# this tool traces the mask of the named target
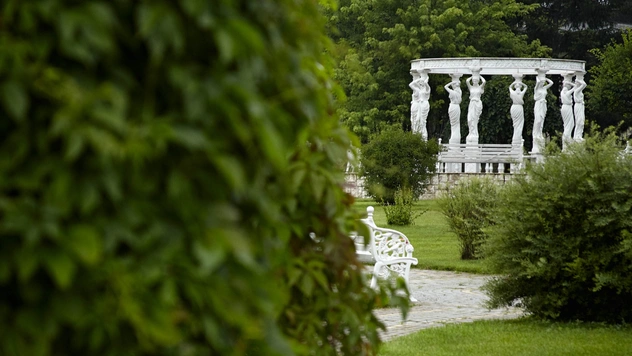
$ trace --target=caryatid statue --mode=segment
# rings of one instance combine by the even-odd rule
[[[429,79],[427,71],[421,70],[422,71],[414,70],[410,72],[413,76],[413,80],[409,85],[413,92],[411,106],[411,122],[412,132],[417,133],[421,133],[423,139],[427,141],[428,137],[426,124],[430,108],[429,100],[431,89],[428,83],[428,79]]]
[[[460,78],[462,74],[451,74],[452,81],[444,86],[449,95],[450,103],[448,110],[451,128],[451,135],[449,140],[449,144],[460,144],[461,137],[460,130],[460,115],[461,113],[460,106],[462,99],[462,91],[460,87]]]
[[[518,146],[522,145],[522,135],[524,124],[524,111],[523,106],[524,102],[523,98],[528,86],[522,82],[523,74],[514,74],[515,81],[509,86],[510,97],[511,97],[513,103],[510,110],[514,131],[512,139],[512,146]]]
[[[573,95],[576,90],[575,83],[572,82],[572,74],[568,74],[564,76],[563,86],[560,94],[561,106],[561,114],[564,128],[562,136],[563,151],[566,147],[567,143],[571,141],[573,129],[575,125],[574,115],[573,110]]]
[[[544,145],[543,127],[547,109],[547,103],[546,99],[547,91],[551,86],[553,82],[545,76],[546,70],[538,70],[538,74],[536,77],[536,83],[534,89],[534,98],[535,102],[534,109],[533,142],[533,146],[532,153],[540,153]]]
[[[478,144],[478,123],[482,113],[483,105],[481,99],[486,81],[480,74],[480,69],[472,69],[472,76],[465,81],[469,89],[470,95],[470,99],[467,116],[469,132],[465,142],[468,144]]]
[[[584,73],[578,72],[575,78],[575,90],[573,94],[574,100],[574,104],[575,126],[573,139],[578,142],[583,141],[583,134],[585,118],[584,105],[584,98],[583,89],[587,86],[583,78]]]

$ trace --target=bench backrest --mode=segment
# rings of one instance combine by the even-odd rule
[[[413,257],[414,248],[406,236],[401,232],[396,230],[377,227],[373,219],[374,208],[370,205],[367,209],[367,218],[361,220],[368,228],[370,235],[370,245],[368,249],[371,253],[376,262],[385,262],[396,258]]]

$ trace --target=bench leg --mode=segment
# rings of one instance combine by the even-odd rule
[[[376,262],[374,266],[373,273],[370,286],[372,288],[377,288],[377,279],[382,271],[382,269],[387,267],[386,265],[380,262]],[[396,274],[403,278],[410,293],[409,273],[410,271],[410,264],[406,264],[402,270]],[[409,294],[409,298],[413,303],[419,301],[411,295],[413,294]]]
[[[372,288],[376,288],[377,286],[377,279],[379,275],[379,274],[384,266],[384,264],[380,262],[376,262],[374,266],[373,273],[370,286]]]

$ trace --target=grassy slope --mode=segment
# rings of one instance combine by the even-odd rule
[[[468,324],[457,324],[439,328],[428,329],[421,332],[401,337],[383,345],[379,356],[399,356],[428,355],[439,356],[466,355],[470,356],[485,355],[536,355],[540,356],[547,355],[632,355],[632,327],[619,327],[590,324],[554,323],[525,320],[511,320],[509,321],[481,321]]]
[[[425,269],[450,270],[454,271],[478,273],[490,273],[484,261],[464,261],[460,259],[459,244],[456,235],[449,230],[447,224],[435,201],[430,200],[420,201],[415,204],[415,210],[420,212],[426,210],[426,212],[415,219],[415,224],[411,226],[387,226],[384,208],[373,201],[361,200],[354,203],[354,208],[361,212],[366,212],[366,208],[370,205],[375,207],[374,220],[378,226],[399,230],[407,236],[415,248],[414,257],[418,258],[419,264],[415,267]]]

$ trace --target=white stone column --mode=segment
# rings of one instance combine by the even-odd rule
[[[553,83],[550,79],[546,78],[546,73],[549,68],[538,68],[537,70],[536,83],[534,89],[534,101],[535,99],[534,112],[533,139],[533,147],[531,153],[534,155],[540,155],[544,147],[543,127],[547,110],[547,103],[546,98],[547,92]]]
[[[587,86],[583,79],[584,73],[582,72],[576,72],[575,83],[575,92],[573,93],[574,101],[574,106],[575,126],[573,139],[577,142],[583,141],[583,135],[585,118],[584,105],[584,98],[583,89]]]
[[[414,79],[409,85],[413,91],[411,105],[411,124],[412,132],[421,134],[423,140],[428,140],[427,125],[427,119],[430,108],[429,101],[431,89],[428,83],[428,70],[424,69],[418,70],[414,69],[410,71]]]

